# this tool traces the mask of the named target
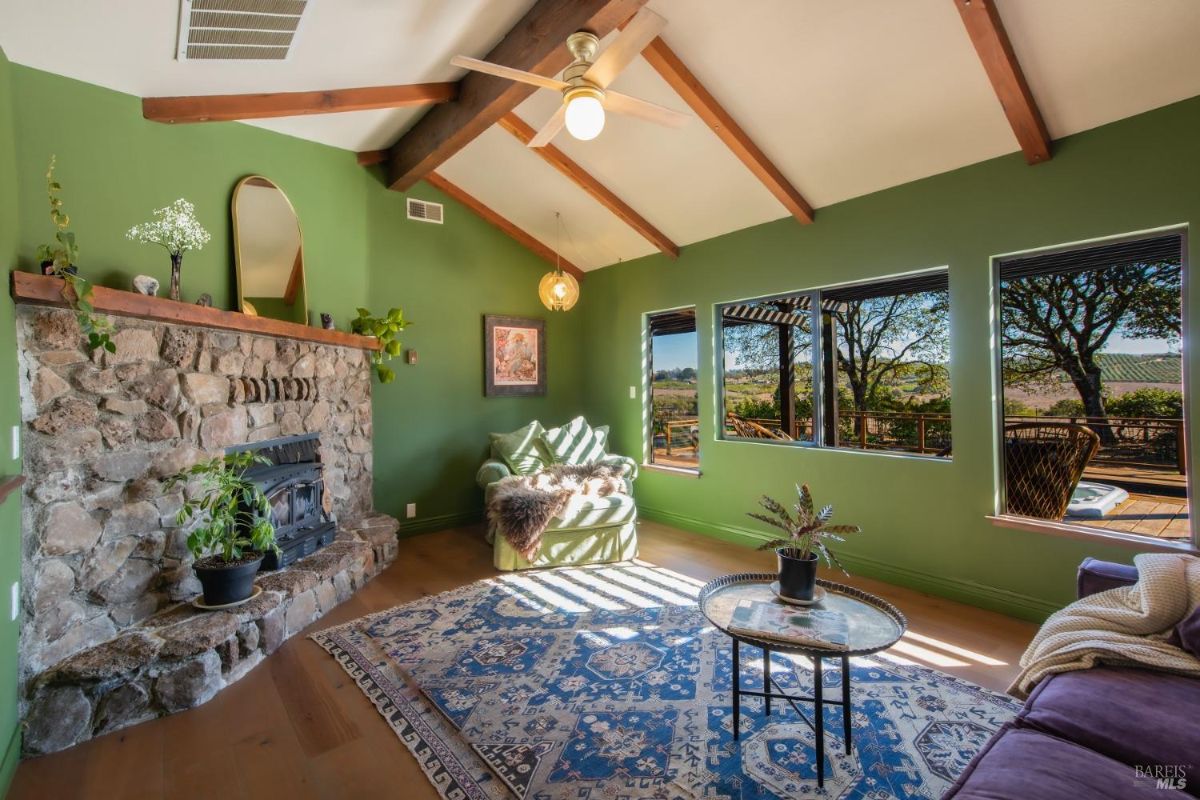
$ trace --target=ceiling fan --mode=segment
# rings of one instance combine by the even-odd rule
[[[565,127],[572,136],[583,141],[597,137],[604,127],[606,111],[630,116],[670,127],[681,127],[690,116],[607,88],[617,76],[656,37],[666,24],[666,19],[644,7],[635,15],[609,47],[597,57],[600,39],[590,32],[579,31],[567,37],[566,46],[576,59],[564,70],[561,80],[464,56],[455,56],[450,63],[467,69],[562,92],[563,104],[528,143],[529,147],[543,147]]]

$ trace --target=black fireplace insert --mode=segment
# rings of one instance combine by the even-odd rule
[[[268,499],[280,554],[268,553],[261,568],[267,570],[279,569],[333,542],[336,536],[336,523],[324,510],[323,466],[319,454],[319,433],[282,438],[227,448],[227,453],[252,452],[267,459],[268,463],[252,465],[244,476],[256,483]]]

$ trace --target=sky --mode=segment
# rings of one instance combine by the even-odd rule
[[[698,341],[696,332],[660,335],[653,336],[653,370],[670,370],[690,367],[694,369],[698,367]]]

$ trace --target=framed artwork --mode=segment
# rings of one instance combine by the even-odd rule
[[[546,394],[545,320],[493,315],[484,315],[485,348],[485,396],[542,396]]]

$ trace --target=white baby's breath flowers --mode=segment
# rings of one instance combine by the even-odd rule
[[[126,234],[127,239],[141,243],[161,245],[173,256],[179,256],[190,250],[199,250],[211,239],[211,235],[201,226],[195,217],[195,206],[185,199],[180,198],[167,207],[158,209],[153,212],[154,217],[152,221],[133,226]]]

